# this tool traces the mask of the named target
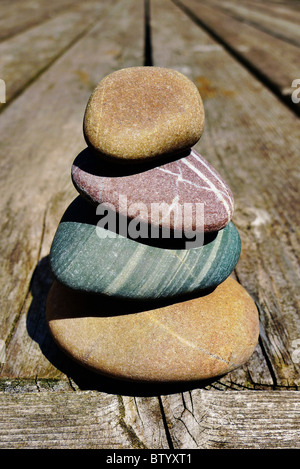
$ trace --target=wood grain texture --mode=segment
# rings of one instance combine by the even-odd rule
[[[262,3],[258,0],[248,0],[243,3],[248,7],[266,13],[271,16],[277,16],[279,15],[285,19],[292,21],[297,21],[297,18],[299,18],[299,6],[297,0],[296,2],[292,0],[288,1],[280,2],[282,1],[275,2],[271,0],[268,0]]]
[[[157,449],[162,448],[176,451],[186,449],[299,449],[300,398],[298,391],[277,391],[267,392],[261,391],[223,392],[194,389],[193,391],[162,396],[161,400],[164,411],[163,417],[167,424],[167,432],[162,426],[161,409],[158,398],[109,395],[93,391],[61,392],[50,392],[0,393],[0,449]]]
[[[86,2],[74,9],[60,13],[52,18],[13,37],[1,43],[0,44],[0,54],[1,58],[0,69],[0,77],[6,82],[6,103],[8,103],[14,96],[18,94],[61,55],[83,35],[99,18],[103,4],[94,0]],[[2,105],[0,109],[2,111],[7,107]]]
[[[299,237],[299,120],[268,89],[271,81],[258,79],[247,71],[249,60],[242,60],[236,41],[229,45],[224,35],[215,40],[171,1],[151,0],[151,38],[148,25],[145,45],[143,2],[115,0],[104,4],[99,22],[39,75],[1,114],[0,141],[1,218],[0,329],[0,448],[170,448],[174,450],[188,448],[299,448],[299,390],[299,346],[300,334],[299,311]],[[82,135],[83,111],[92,89],[107,74],[124,66],[144,64],[144,45],[147,52],[147,62],[175,68],[194,80],[203,96],[206,115],[206,128],[197,148],[211,162],[230,185],[236,200],[234,219],[242,239],[242,254],[234,275],[257,302],[260,314],[260,342],[249,363],[219,380],[186,389],[142,389],[99,378],[73,364],[56,349],[45,325],[45,303],[52,280],[48,263],[49,249],[61,215],[77,194],[70,181],[70,168],[75,156],[85,147]],[[74,0],[53,1],[33,0],[22,2],[3,0],[1,4],[0,39],[11,37],[36,26],[62,14],[61,6],[73,14],[79,2]],[[293,2],[258,2],[247,0],[258,11],[286,9],[286,16],[298,6]],[[284,40],[276,38],[283,58],[278,66],[279,76],[286,76],[285,65]],[[260,43],[251,60],[262,60],[264,43]]]
[[[176,450],[185,448],[196,449],[269,449],[299,448],[299,438],[300,396],[297,391],[273,391],[267,392],[261,391],[223,392],[198,390],[178,394],[163,396],[162,401],[172,443]]]
[[[61,392],[31,392],[16,394],[0,393],[0,448],[11,449],[127,449],[168,448],[166,436],[162,423],[161,413],[158,398],[145,398],[121,396],[94,392]]]
[[[77,194],[71,182],[71,164],[75,157],[85,146],[82,131],[83,114],[88,98],[98,81],[113,70],[134,64],[143,64],[143,5],[135,6],[132,1],[128,0],[124,9],[124,2],[115,1],[104,7],[101,18],[88,34],[72,47],[29,87],[2,113],[1,138],[0,150],[1,154],[1,191],[2,235],[0,248],[3,264],[1,273],[2,285],[0,330],[2,339],[6,342],[6,361],[3,371],[5,376],[15,376],[32,377],[41,372],[41,377],[58,375],[44,355],[49,348],[47,330],[44,326],[44,305],[51,278],[47,262],[51,243],[63,212]]]
[[[65,9],[75,7],[76,10],[78,3],[76,0],[52,0],[50,3],[43,0],[27,0],[26,2],[18,0],[3,0],[1,4],[0,35],[0,41],[8,38],[49,19]]]
[[[255,387],[272,383],[274,387],[299,385],[299,363],[293,359],[295,341],[300,337],[299,308],[299,226],[298,177],[295,169],[298,165],[299,120],[259,82],[239,64],[218,44],[187,17],[183,17],[181,9],[174,5],[159,5],[157,1],[152,0],[153,59],[156,66],[162,64],[185,72],[198,86],[203,99],[206,115],[206,125],[203,135],[196,148],[216,168],[232,189],[235,200],[235,210],[233,220],[237,226],[242,239],[242,253],[236,269],[237,277],[260,307],[261,339],[262,350],[257,352],[257,360],[249,363],[242,374],[240,369],[235,375],[226,376],[225,381],[229,386],[237,385]],[[258,355],[261,365],[257,369]]]
[[[255,73],[260,75],[271,86],[283,96],[290,96],[294,90],[291,86],[294,79],[297,78],[299,73],[297,64],[299,55],[299,48],[295,45],[271,35],[251,25],[234,18],[217,8],[195,0],[175,0],[175,3],[183,5],[189,9],[208,30],[220,40],[223,44]],[[292,107],[293,105],[291,98],[289,102]],[[298,107],[297,102],[293,107]]]
[[[206,4],[211,6],[228,14],[238,20],[249,24],[273,36],[298,46],[300,46],[300,31],[299,26],[300,18],[299,9],[297,10],[289,8],[289,5],[279,4],[268,4],[267,2],[252,4],[254,3],[243,2],[243,4],[231,0],[227,1],[213,0],[214,1],[202,0]]]

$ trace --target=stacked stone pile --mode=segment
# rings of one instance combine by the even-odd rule
[[[104,78],[90,97],[84,117],[84,134],[88,147],[76,157],[71,169],[72,181],[79,194],[65,212],[52,243],[50,261],[55,280],[47,301],[47,321],[54,340],[73,359],[96,372],[120,379],[151,382],[189,381],[216,377],[238,367],[250,358],[258,339],[258,314],[254,302],[244,288],[230,276],[238,261],[241,250],[240,236],[232,221],[234,202],[231,190],[215,169],[193,147],[201,137],[204,126],[204,109],[198,90],[189,79],[177,71],[156,67],[135,67],[117,71]]]

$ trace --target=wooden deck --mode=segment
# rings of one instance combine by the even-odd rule
[[[88,0],[84,2],[77,0],[1,0],[0,5],[0,78],[6,82],[6,103],[0,104],[1,251],[0,380],[0,448],[71,448],[178,450],[199,449],[300,448],[300,307],[300,173],[300,144],[299,105],[294,98],[297,93],[291,82],[300,78],[300,1],[168,0]],[[75,157],[85,146],[82,133],[83,114],[90,92],[106,74],[118,69],[137,65],[153,65],[174,68],[189,76],[197,85],[203,98],[206,114],[206,131],[196,147],[218,170],[231,187],[236,203],[234,220],[242,239],[242,253],[234,275],[253,297],[259,309],[261,329],[259,343],[253,356],[246,365],[215,381],[175,387],[153,387],[121,383],[97,376],[75,365],[56,348],[45,324],[45,303],[52,280],[48,264],[49,249],[56,229],[64,210],[77,195],[70,178],[70,167]]]

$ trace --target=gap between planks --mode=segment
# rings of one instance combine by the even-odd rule
[[[103,10],[101,3],[95,7],[95,1],[89,1],[80,6],[70,12],[61,12],[53,18],[20,34],[4,42],[0,43],[0,54],[2,58],[0,73],[1,78],[6,82],[6,103],[0,106],[0,112],[6,110],[10,104],[45,72],[64,54],[81,39],[85,36],[88,32],[99,20],[100,14]]]
[[[24,303],[23,302],[23,304],[24,304]],[[280,383],[279,384],[280,386]]]
[[[232,1],[206,0],[201,0],[206,4],[214,7],[231,16],[239,21],[246,23],[274,37],[290,43],[295,46],[300,46],[300,37],[299,22],[300,18],[299,11],[289,9],[289,5],[278,5],[279,9],[277,12],[276,4],[255,4],[255,5],[244,2],[242,5]]]
[[[280,44],[268,45],[269,50],[277,53],[275,60],[272,56],[268,57],[267,48],[264,53],[264,43],[269,41],[268,35],[261,31],[255,32],[255,28],[237,20],[223,13],[204,4],[199,3],[194,0],[171,0],[176,5],[194,22],[210,35],[217,42],[236,60],[244,67],[259,81],[265,86],[298,117],[300,114],[300,104],[290,99],[293,92],[292,83],[294,79],[298,78],[298,71],[297,66],[299,53],[296,47],[283,42],[278,39],[282,46],[282,54],[278,55],[277,51],[280,51]],[[262,35],[261,42],[261,50],[255,50],[256,46],[253,47],[253,55],[251,51],[252,47],[247,38],[249,31],[244,33],[245,28],[252,28],[252,33],[254,38],[260,34]],[[222,27],[222,23],[226,24],[231,21],[230,33],[237,34],[237,39],[233,39],[229,37],[229,32]],[[285,57],[286,63],[286,67],[283,66],[282,57]],[[249,45],[243,45],[243,37],[245,37],[245,43]],[[240,40],[241,44],[237,41],[240,35]],[[259,57],[263,51],[263,58]],[[275,36],[272,41],[276,41]]]
[[[296,143],[299,139],[299,123],[293,114],[265,87],[221,47],[216,48],[217,44],[204,30],[191,23],[188,16],[184,17],[181,9],[174,5],[151,0],[152,41],[154,65],[171,67],[183,72],[195,81],[203,98],[206,112],[206,125],[204,133],[196,147],[219,171],[232,188],[236,202],[235,221],[242,237],[243,249],[236,271],[240,281],[260,307],[262,355],[257,351],[246,366],[232,373],[221,382],[233,386],[243,385],[256,387],[259,383],[275,387],[297,389],[299,382],[298,364],[293,359],[293,342],[300,334],[298,313],[299,297],[297,290],[299,275],[297,264],[297,253],[299,249],[298,231],[292,239],[291,231],[297,224],[299,213],[297,209],[297,177],[294,170],[298,163],[298,152]],[[260,220],[259,213],[266,217],[256,226],[256,221]],[[270,111],[266,120],[266,109]],[[287,203],[286,197],[291,198]]]
[[[116,1],[106,5],[100,19],[93,28],[71,47],[8,107],[2,115],[3,121],[1,142],[2,158],[1,162],[3,242],[1,246],[3,250],[4,268],[1,274],[3,280],[2,309],[4,313],[1,318],[2,339],[6,342],[7,361],[2,368],[2,376],[27,378],[32,376],[55,378],[61,373],[51,364],[52,355],[49,363],[40,348],[49,353],[49,340],[44,322],[44,307],[49,284],[52,279],[47,262],[47,258],[53,237],[64,210],[77,193],[70,179],[71,163],[83,148],[82,122],[85,106],[92,90],[101,78],[116,69],[135,64],[142,65],[144,52],[143,29],[144,12],[142,4],[136,5],[130,0]],[[11,138],[11,131],[22,136],[22,142]],[[14,282],[16,269],[18,267],[18,282]],[[35,132],[32,134],[32,122],[35,122]],[[10,239],[9,247],[3,240]],[[102,60],[93,60],[98,54]],[[18,185],[18,191],[11,189]],[[52,346],[54,356],[57,350]],[[17,158],[21,151],[22,159]]]
[[[46,2],[43,0],[35,0],[35,2],[21,2],[11,1],[6,5],[1,5],[0,34],[0,42],[4,41],[10,38],[18,35],[40,24],[42,24],[48,20],[65,11],[71,10],[75,11],[78,7],[78,0],[51,0],[51,2]]]

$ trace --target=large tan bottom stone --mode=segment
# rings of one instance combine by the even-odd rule
[[[142,307],[141,303],[132,303],[117,301],[113,299],[84,293],[68,289],[55,281],[48,296],[47,307],[47,320],[52,336],[61,349],[76,361],[92,370],[115,378],[151,382],[190,381],[207,379],[222,375],[246,362],[252,354],[258,341],[259,329],[258,313],[254,302],[244,288],[232,278],[228,278],[211,293],[205,296],[151,309]]]

